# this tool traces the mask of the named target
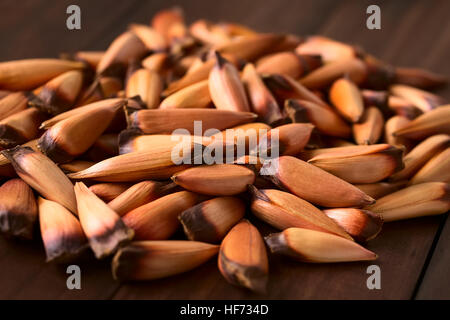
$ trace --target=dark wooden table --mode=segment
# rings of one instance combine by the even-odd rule
[[[259,1],[239,0],[214,1],[208,0],[175,1],[171,0],[84,1],[2,0],[0,4],[0,60],[40,57],[55,57],[61,52],[73,52],[77,50],[102,50],[132,22],[148,23],[151,16],[159,9],[182,3],[189,22],[199,18],[236,21],[262,31],[289,32],[301,35],[320,34],[359,45],[375,55],[395,65],[424,67],[450,76],[450,19],[450,0],[426,1],[354,1],[312,0],[304,1],[282,0]],[[446,215],[386,224],[380,236],[368,244],[368,248],[379,254],[379,259],[373,262],[381,267],[381,290],[368,290],[366,284],[368,263],[354,263],[330,265],[302,264],[279,258],[271,259],[271,275],[268,294],[262,297],[228,285],[217,270],[215,260],[187,274],[152,282],[133,284],[119,284],[112,279],[108,261],[87,260],[79,263],[82,271],[82,290],[68,290],[66,286],[66,266],[46,265],[42,245],[37,241],[33,244],[12,242],[0,238],[0,299],[251,299],[258,298],[281,299],[450,299],[450,277],[448,273],[450,262],[450,221]],[[71,4],[79,4],[82,14],[82,31],[70,31],[66,29],[66,7]],[[382,30],[367,30],[365,24],[367,6],[375,3],[381,7]],[[445,98],[450,99],[450,89],[440,91]]]

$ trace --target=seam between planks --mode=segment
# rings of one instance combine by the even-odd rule
[[[415,287],[413,292],[411,296],[411,300],[416,300],[419,291],[423,282],[425,276],[428,270],[428,268],[433,258],[433,256],[438,244],[443,230],[445,226],[446,222],[449,218],[449,213],[446,213],[441,219],[438,230],[437,231],[429,250],[423,266]]]

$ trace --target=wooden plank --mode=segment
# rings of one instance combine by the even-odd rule
[[[430,256],[430,260],[425,273],[423,279],[419,285],[415,299],[425,300],[426,299],[443,299],[447,300],[450,299],[450,277],[448,277],[448,272],[450,264],[450,219],[447,214],[447,218],[442,221],[446,221],[444,225],[441,233],[437,240],[436,247]]]
[[[419,279],[416,289],[415,299],[450,299],[450,278],[446,276],[450,260],[450,250],[448,245],[450,238],[450,220],[447,215],[440,218],[441,227],[439,230],[433,246],[428,254],[428,261],[425,262],[424,269],[422,273],[423,278]],[[433,29],[442,31],[436,32],[436,36],[429,39],[430,35],[423,31],[422,27],[415,30],[414,37],[414,42],[419,43],[424,57],[423,66],[428,67],[448,76],[450,73],[450,63],[447,58],[450,47],[450,41],[443,35],[450,32],[450,22],[444,18],[446,13],[450,8],[448,1],[439,1],[433,13],[433,19],[426,19],[425,14],[420,19],[427,24],[433,24]],[[440,91],[440,93],[449,100],[450,92],[450,88]]]
[[[386,224],[380,236],[369,243],[367,247],[380,255],[379,259],[371,263],[353,263],[326,265],[300,264],[281,257],[271,257],[270,263],[271,275],[267,295],[257,295],[229,285],[221,276],[217,269],[215,259],[198,269],[175,277],[144,283],[130,283],[123,285],[113,299],[252,299],[257,298],[280,299],[411,299],[440,222],[439,216]],[[426,56],[427,49],[440,44],[431,36],[440,31],[439,21],[446,21],[441,13],[442,3],[404,2],[380,2],[382,13],[382,29],[378,31],[368,30],[365,26],[365,8],[372,3],[348,1],[333,10],[329,19],[323,19],[323,26],[315,25],[310,30],[344,41],[361,45],[369,52],[392,63],[427,67],[443,73],[450,67],[448,61],[443,70],[442,61],[444,57],[437,54]],[[301,11],[291,10],[291,2],[279,2],[278,8],[284,8],[281,25],[286,33],[309,29],[302,26],[302,16],[298,16]],[[235,21],[244,23],[248,20],[253,23],[252,27],[269,28],[266,21],[272,21],[271,17],[277,10],[267,5],[266,10],[257,8],[257,18]],[[368,290],[366,283],[368,275],[366,271],[369,264],[377,264],[381,270],[381,290]],[[414,32],[420,21],[420,43],[411,40],[406,31]],[[317,7],[309,7],[307,3],[308,10],[306,16],[311,16]],[[438,15],[437,22],[423,18]],[[448,89],[443,96],[450,97]],[[397,45],[398,41],[404,45]]]
[[[447,275],[450,263],[450,219],[447,214],[447,217],[443,217],[442,222],[442,230],[435,242],[434,251],[429,253],[429,260],[426,266],[426,272],[424,272],[422,281],[418,284],[417,289],[416,299],[450,299],[450,279]],[[431,59],[430,65],[444,74],[448,76],[450,73],[450,68],[448,60],[448,53],[450,49],[450,41],[443,36],[450,31],[450,21],[446,20],[438,21],[438,18],[434,23],[443,30],[435,36],[435,43],[428,48],[424,47],[424,51],[428,51],[427,56]],[[440,6],[440,11],[435,14],[443,15],[450,10],[450,4],[446,1],[441,1]],[[444,91],[448,99],[450,90],[448,88]]]
[[[28,1],[24,8],[13,1],[2,4],[2,21],[0,25],[2,32],[0,40],[4,44],[0,53],[0,60],[45,57],[55,57],[62,52],[72,52],[78,50],[104,50],[111,41],[122,31],[126,29],[128,21],[124,20],[133,11],[138,1],[125,1],[114,3],[107,1],[96,1],[82,0],[77,2],[81,9],[81,30],[68,30],[66,26],[66,7],[74,3],[69,0],[61,0],[56,4],[45,1]]]
[[[65,24],[67,6],[73,2],[69,1],[60,1],[51,4],[46,1],[39,1],[27,2],[25,7],[18,7],[16,2],[2,3],[2,16],[6,17],[6,22],[2,19],[2,33],[0,37],[0,41],[9,45],[1,47],[0,60],[24,58],[56,56],[60,52],[64,51],[68,52],[93,47],[92,49],[104,49],[117,34],[127,27],[127,15],[134,10],[138,1],[117,2],[112,5],[110,1],[93,1],[84,0],[76,2],[82,9],[82,31],[68,31]],[[66,270],[68,264],[56,265],[45,263],[45,254],[38,238],[32,243],[8,241],[0,237],[0,299],[104,299],[110,297],[118,287],[118,283],[114,282],[109,271],[109,261],[97,261],[93,258],[75,262],[80,266],[82,275],[82,290],[68,290],[66,284],[67,277]],[[18,17],[10,21],[8,17]]]
[[[430,261],[422,282],[419,285],[416,298],[419,299],[450,299],[450,278],[445,276],[447,274],[450,263],[450,218],[447,216],[443,223],[442,231],[438,238],[434,252],[430,253]],[[450,49],[450,43],[446,40],[446,46],[440,46],[432,48],[430,55],[440,60],[445,60]],[[450,32],[450,24],[448,21],[442,33]],[[449,68],[446,68],[445,74],[450,74]]]
[[[68,290],[66,283],[69,274],[66,273],[67,267],[71,264],[64,264],[58,265],[45,263],[45,253],[41,244],[36,241],[31,243],[10,241],[6,242],[3,238],[0,242],[0,280],[1,286],[0,295],[0,299],[105,299],[112,295],[117,288],[117,284],[111,278],[110,274],[106,272],[109,264],[107,261],[97,261],[92,257],[72,263],[80,267],[81,271],[81,290]]]

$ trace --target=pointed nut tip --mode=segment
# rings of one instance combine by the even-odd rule
[[[80,172],[74,172],[72,173],[66,174],[66,176],[70,179],[78,179],[77,174]]]
[[[371,197],[367,195],[366,199],[367,199],[369,205],[375,204],[376,203],[376,199],[374,199]]]
[[[219,51],[215,50],[214,51],[214,55],[216,59],[216,65],[220,68],[222,68],[227,62],[227,60],[221,55]]]

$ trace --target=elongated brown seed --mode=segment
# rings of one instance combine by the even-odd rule
[[[43,84],[53,78],[65,72],[72,70],[79,70],[85,67],[85,63],[72,61],[56,59],[27,59],[25,60],[20,60],[4,62],[0,63],[0,88],[8,90],[28,90],[33,89]]]
[[[181,59],[178,63],[177,69],[183,69],[178,71],[181,73],[185,72],[183,73],[186,75],[193,73],[194,73],[198,70],[201,70],[204,66],[209,64],[208,60],[209,61],[215,62],[213,57],[208,56],[207,57],[205,52],[202,56],[194,56],[196,55],[187,56]],[[207,79],[209,74],[205,76],[207,81]]]
[[[15,172],[11,163],[9,159],[6,157],[0,152],[0,177],[1,176],[3,175],[1,173],[6,172],[12,171],[15,175]],[[32,140],[22,145],[24,147],[29,147],[35,151],[39,151],[37,145],[38,138],[34,140]]]
[[[418,117],[412,121],[406,126],[399,130],[394,133],[394,135],[407,138],[416,140],[421,139],[437,134],[450,134],[450,105],[446,105],[435,109],[422,115]]]
[[[0,121],[0,147],[5,148],[11,148],[37,138],[39,134],[39,125],[44,118],[44,114],[36,108],[32,107],[14,114]]]
[[[75,214],[77,213],[76,201],[72,183],[55,163],[41,153],[34,151],[29,147],[21,147],[19,146],[12,149],[2,151],[3,155],[10,160],[16,172],[25,182],[42,195],[48,199],[59,203]]]
[[[39,197],[38,201],[39,209],[39,215],[40,229],[46,253],[47,262],[65,262],[70,261],[78,257],[88,246],[87,240],[82,229],[79,221],[70,211],[56,202]]]
[[[383,132],[384,121],[383,116],[380,110],[376,107],[370,107],[365,110],[359,123],[353,124],[353,135],[356,142],[361,145],[368,145],[377,143],[381,137]]]
[[[288,124],[277,127],[269,131],[266,138],[269,149],[274,147],[279,148],[279,155],[296,155],[300,153],[307,144],[311,136],[312,131],[314,127],[313,125],[306,123],[295,123],[291,124]],[[278,138],[278,145],[270,146],[271,141],[276,141]],[[278,131],[275,137],[273,137],[274,131]]]
[[[325,63],[328,63],[336,61],[355,57],[357,53],[356,49],[350,45],[321,36],[310,36],[303,42],[298,45],[295,50],[297,54],[316,55],[321,56]]]
[[[73,70],[64,73],[46,83],[41,89],[35,100],[31,101],[31,104],[37,107],[41,110],[51,115],[56,115],[68,110],[68,109],[72,107],[81,90],[83,82],[83,75],[81,71]]]
[[[332,219],[356,240],[356,241],[363,242],[370,240],[376,237],[382,229],[383,221],[381,217],[377,214],[366,210],[350,208],[337,208],[333,209],[327,209],[323,211],[326,215]]]
[[[445,150],[437,154],[426,163],[410,180],[410,184],[415,184],[427,182],[450,182],[450,148],[446,148]]]
[[[308,161],[316,157],[320,157],[325,154],[326,156],[349,157],[370,153],[374,153],[382,151],[390,147],[385,144],[380,144],[369,146],[360,146],[353,144],[349,144],[351,145],[346,145],[334,147],[326,148],[321,148],[305,150],[299,154],[301,160]]]
[[[7,90],[1,90],[0,88],[0,99],[1,99],[14,92]]]
[[[429,89],[442,86],[447,83],[448,79],[445,77],[427,70],[416,68],[397,67],[395,70],[395,82],[401,84],[423,89]]]
[[[130,27],[131,31],[142,41],[149,50],[154,51],[160,51],[164,50],[167,46],[167,42],[162,35],[152,28],[148,26],[140,24],[132,24]]]
[[[402,137],[396,136],[394,133],[400,130],[408,125],[412,121],[407,118],[403,116],[397,115],[392,117],[385,123],[385,127],[384,134],[386,143],[401,148],[405,148],[409,150],[412,144],[410,140]]]
[[[267,252],[262,238],[258,230],[248,221],[244,219],[240,223],[233,227],[224,239],[220,247],[218,262],[219,270],[226,280],[232,284],[250,289],[250,290],[262,293],[266,291],[269,270]]]
[[[418,108],[423,112],[427,112],[434,109],[439,106],[445,103],[444,99],[432,93],[408,86],[404,85],[392,85],[389,90],[392,94],[396,96],[400,97],[407,101],[411,103]]]
[[[236,23],[224,22],[218,24],[218,27],[222,29],[229,35],[233,37],[242,36],[246,36],[257,35],[258,33],[254,30],[244,25]]]
[[[341,115],[348,120],[352,122],[358,122],[361,118],[363,114],[364,110],[364,105],[361,93],[355,83],[350,80],[345,78],[340,79],[335,81],[330,89],[330,100],[336,108]]]
[[[92,191],[95,195],[101,199],[106,202],[108,202],[112,201],[128,189],[131,185],[128,183],[97,183],[99,184],[94,184],[89,187],[90,191]]]
[[[112,269],[113,277],[117,280],[150,280],[167,277],[194,269],[207,261],[217,254],[220,246],[194,241],[179,241],[170,240],[166,241],[139,241],[133,242],[129,245],[120,249],[114,257],[112,264]]]
[[[220,54],[216,52],[216,64],[210,73],[208,82],[211,98],[217,109],[236,111],[246,112],[250,111],[248,102],[244,87],[240,79],[238,71],[236,67],[223,58]]]
[[[171,150],[165,148],[157,150],[145,151],[128,153],[107,159],[96,164],[82,171],[67,175],[72,179],[91,179],[106,182],[130,182],[138,180],[151,179],[168,179],[175,173],[183,170],[188,166],[184,165],[177,166],[173,163]]]
[[[38,214],[36,200],[32,190],[25,182],[20,179],[13,179],[4,183],[0,188],[0,232],[11,237],[16,237],[26,239],[32,239],[35,223],[37,222]]]
[[[289,228],[280,233],[272,234],[265,238],[266,244],[270,247],[271,252],[288,256],[296,260],[304,262],[323,263],[345,262],[358,261],[375,260],[377,255],[354,242],[334,235],[313,230],[298,228]]]
[[[96,257],[99,259],[114,253],[119,247],[132,239],[134,235],[133,230],[129,229],[115,212],[110,208],[81,182],[77,182],[74,188],[76,196],[79,219],[83,230]]]
[[[227,110],[196,108],[191,109],[169,109],[143,110],[132,113],[129,118],[129,127],[139,129],[146,134],[170,134],[177,129],[185,129],[192,134],[194,134],[195,125],[195,121],[201,121],[202,126],[198,127],[203,131],[197,134],[200,134],[207,130],[212,128],[221,130],[245,123],[251,122],[255,120],[257,116],[249,112],[238,112]]]
[[[331,110],[331,108],[324,102],[322,98],[318,96],[300,83],[294,79],[287,75],[275,74],[263,78],[264,82],[274,94],[276,97],[282,101],[285,99],[294,99],[305,100],[316,104],[322,106]]]
[[[118,36],[110,45],[97,66],[97,74],[106,75],[110,75],[123,74],[127,65],[128,65],[129,61],[135,60],[143,57],[147,50],[144,44],[133,32],[127,31]]]
[[[283,156],[278,159],[265,162],[259,174],[265,175],[276,184],[288,191],[311,203],[327,207],[350,207],[354,206],[359,207],[375,202],[372,198],[347,182],[315,166],[290,156]],[[327,194],[327,197],[323,197],[322,194]]]
[[[218,45],[229,42],[231,40],[229,35],[223,30],[210,22],[203,19],[200,19],[191,24],[189,29],[191,34],[197,39],[205,43],[212,45]]]
[[[215,64],[215,59],[209,59],[203,63],[199,66],[194,69],[196,70],[191,70],[186,73],[183,77],[176,81],[170,83],[169,87],[162,93],[167,96],[173,93],[186,87],[202,81],[207,80],[210,73]]]
[[[284,39],[284,35],[268,34],[259,34],[253,35],[240,37],[236,38],[231,41],[226,42],[215,47],[215,49],[223,55],[228,54],[232,54],[238,59],[250,61],[253,61],[266,53],[274,46],[279,43]]]
[[[294,50],[298,45],[304,41],[305,40],[301,37],[291,33],[287,33],[289,34],[285,34],[283,39],[277,44],[272,47],[267,54],[275,53],[279,52],[290,51]]]
[[[351,183],[371,183],[378,182],[388,177],[403,168],[402,155],[402,150],[386,144],[380,145],[350,147],[330,148],[328,153],[326,152],[312,158],[308,162],[326,171]]]
[[[269,55],[264,57],[257,61],[257,69],[258,73],[264,73],[271,74],[275,73],[284,74],[296,79],[309,72],[321,66],[322,60],[320,56],[316,55],[298,55],[292,52],[282,52]]]
[[[132,210],[161,197],[176,190],[176,185],[170,182],[142,181],[142,182],[135,184],[131,186],[125,190],[119,195],[113,199],[109,201],[108,205],[118,214],[122,216]]]
[[[362,60],[352,57],[350,58],[340,59],[327,64],[313,71],[300,79],[300,83],[301,83],[308,88],[312,89],[316,89],[328,86],[337,79],[345,75],[354,83],[359,84],[365,80],[367,75],[367,67]]]
[[[183,37],[186,32],[186,28],[184,24],[184,17],[183,10],[179,7],[174,7],[168,9],[159,11],[158,13],[154,15],[151,21],[151,24],[155,31],[161,34],[169,41],[175,40]]]
[[[440,182],[430,182],[413,185],[378,199],[376,203],[364,209],[379,213],[386,222],[440,214],[447,212],[450,208],[450,188],[448,183]]]
[[[180,191],[160,198],[134,209],[126,214],[122,218],[126,225],[135,231],[135,239],[140,240],[165,240],[170,238],[180,225],[178,217],[183,211],[195,205],[203,199],[195,193],[184,191]]]
[[[159,52],[161,53],[155,53],[148,56],[141,61],[142,67],[143,67],[148,70],[156,72],[161,75],[165,72],[167,71],[168,59],[168,54],[163,52]]]
[[[389,180],[397,181],[411,178],[424,164],[434,156],[439,153],[446,148],[450,146],[450,136],[446,134],[438,134],[430,137],[421,142],[404,157],[403,160],[405,166],[404,169],[391,176]]]
[[[243,74],[243,80],[247,90],[251,107],[251,110],[257,114],[261,120],[271,125],[276,125],[283,121],[283,117],[279,106],[276,100],[272,94],[268,89],[258,74],[253,64],[247,64],[244,69]]]
[[[348,138],[351,134],[351,127],[337,114],[331,110],[324,108],[320,105],[304,100],[287,100],[284,107],[285,113],[292,114],[301,112],[305,114],[306,118],[321,132],[328,135],[336,137]]]
[[[78,172],[79,171],[84,170],[95,164],[95,162],[88,161],[82,160],[74,160],[72,161],[64,164],[60,164],[59,167],[61,168],[63,172],[67,174],[68,173]]]
[[[375,199],[378,199],[382,197],[405,187],[408,181],[404,180],[399,180],[401,181],[393,182],[381,182],[365,184],[355,184],[356,187],[371,197]]]
[[[249,188],[253,196],[251,204],[251,211],[259,218],[278,229],[283,230],[292,227],[298,227],[321,231],[330,233],[352,240],[350,236],[332,220],[326,216],[323,212],[306,201],[298,197],[287,192],[271,189],[258,190],[253,186]]]
[[[216,165],[205,166],[201,166],[187,169],[178,173],[171,178],[177,184],[188,190],[208,195],[226,196],[235,195],[244,192],[246,189],[248,184],[253,184],[255,177],[254,172],[247,168],[231,164],[214,164]]]
[[[10,116],[26,109],[31,96],[31,94],[24,92],[16,92],[8,94],[8,95],[0,99],[0,121]]]
[[[133,97],[139,95],[142,100],[150,110],[158,107],[160,100],[160,95],[162,91],[163,87],[162,81],[159,76],[156,72],[145,69],[139,69],[132,74],[128,81],[126,88],[126,93],[127,97]]]
[[[186,235],[190,240],[201,241],[211,243],[215,243],[220,242],[230,229],[244,217],[245,209],[245,204],[239,198],[231,197],[218,197],[201,203],[184,211],[178,216]]]
[[[130,129],[122,131],[119,137],[119,154],[124,154],[132,152],[146,151],[162,149],[162,148],[169,149],[177,147],[180,143],[187,147],[194,143],[192,142],[202,144],[212,139],[208,137],[186,135],[168,134],[160,134],[142,135],[134,129]]]
[[[222,131],[212,136],[211,135],[212,142],[208,141],[204,136],[205,144],[214,143],[214,139],[220,140],[224,140],[225,142],[234,143],[240,146],[241,144],[247,146],[250,150],[257,146],[261,138],[271,130],[271,126],[261,122],[255,122],[236,126]]]
[[[117,103],[116,108],[99,108],[76,115],[60,121],[46,131],[40,138],[38,143],[39,149],[51,159],[58,163],[65,163],[86,152],[95,142],[111,123],[121,105]]]
[[[75,60],[80,61],[86,62],[94,71],[105,53],[104,51],[79,51],[74,54],[74,56]]]
[[[423,113],[422,111],[411,103],[404,99],[393,95],[389,95],[388,100],[388,107],[390,111],[400,116],[405,117],[411,120],[415,119],[415,118]]]
[[[95,110],[100,109],[116,109],[120,107],[124,107],[127,103],[127,100],[120,98],[110,98],[112,99],[107,99],[96,102],[91,103],[84,106],[73,109],[70,110],[53,117],[48,120],[42,122],[40,126],[41,129],[47,129],[59,122],[68,118]]]
[[[91,85],[91,86],[85,89],[75,105],[75,107],[80,107],[108,98],[117,97],[123,88],[122,80],[116,77],[112,76],[111,77],[105,76],[99,76]]]
[[[208,107],[211,103],[211,98],[208,85],[208,81],[205,80],[186,87],[169,96],[161,102],[159,109],[182,108],[204,108]]]

